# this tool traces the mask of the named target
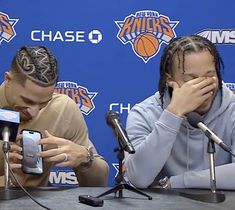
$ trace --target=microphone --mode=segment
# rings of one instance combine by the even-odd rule
[[[20,116],[19,112],[13,111],[12,111],[10,107],[2,107],[4,108],[0,109],[0,140],[7,141],[14,141],[16,138],[19,125],[20,121]]]
[[[195,112],[191,112],[186,115],[189,123],[194,127],[196,128],[200,128],[210,140],[214,141],[217,144],[223,149],[233,155],[230,147],[223,142],[219,137],[204,124],[203,121],[202,116]]]
[[[120,120],[119,115],[114,111],[108,111],[106,114],[106,121],[108,125],[112,128],[115,134],[115,135],[119,141],[120,144],[122,148],[123,149],[129,153],[132,154],[136,153],[135,152],[135,150],[129,139],[125,130],[122,126]]]

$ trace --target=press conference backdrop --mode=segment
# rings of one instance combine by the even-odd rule
[[[106,124],[104,116],[107,111],[112,110],[119,112],[124,127],[127,115],[133,105],[141,101],[156,92],[159,76],[159,62],[162,51],[172,38],[190,34],[197,34],[207,38],[216,44],[225,62],[225,67],[223,78],[231,89],[235,89],[234,82],[235,75],[234,71],[235,63],[235,11],[235,2],[231,0],[224,1],[200,0],[195,1],[179,0],[146,0],[142,1],[134,0],[86,0],[82,1],[72,0],[61,1],[49,0],[34,1],[26,0],[0,0],[0,70],[1,82],[4,78],[4,72],[10,69],[10,63],[17,49],[24,45],[46,45],[55,54],[59,62],[60,76],[56,91],[68,95],[75,101],[82,112],[89,128],[89,134],[98,151],[109,162],[110,170],[109,186],[114,185],[114,178],[118,169],[117,159],[113,150],[118,144],[111,130]],[[50,177],[50,184],[62,186],[78,186],[74,173],[67,168],[53,168]]]

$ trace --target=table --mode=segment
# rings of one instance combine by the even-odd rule
[[[198,209],[207,210],[235,210],[235,191],[224,191],[226,198],[225,202],[219,203],[206,203],[189,199],[179,195],[178,191],[165,191],[154,189],[142,190],[153,198],[151,201],[146,198],[133,192],[123,189],[123,198],[114,198],[114,193],[101,198],[104,199],[104,203],[103,207],[96,207],[100,210],[194,210]],[[50,189],[38,189],[30,190],[30,192],[39,202],[53,210],[77,210],[94,210],[95,208],[78,202],[78,195],[88,194],[94,196],[96,196],[106,191],[111,188],[103,188],[81,187],[79,188],[58,190],[49,188]],[[0,209],[7,210],[15,210],[13,209],[21,210],[19,209],[26,210],[43,209],[28,197],[26,196],[17,199],[4,201],[0,201]]]

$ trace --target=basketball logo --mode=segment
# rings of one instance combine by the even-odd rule
[[[119,29],[117,37],[123,44],[127,44],[127,43],[131,44],[133,52],[139,57],[146,63],[152,58],[156,56],[160,50],[161,46],[163,43],[167,45],[171,40],[171,39],[176,37],[175,28],[178,25],[179,21],[173,21],[167,16],[159,13],[159,12],[151,10],[142,10],[135,13],[136,14],[131,14],[127,16],[121,21],[115,21]]]
[[[8,15],[4,13],[0,12],[0,45],[3,40],[9,43],[16,35],[16,33],[14,27],[15,25],[18,21],[18,19],[10,19]]]
[[[148,33],[141,34],[135,39],[134,44],[134,49],[137,54],[142,57],[150,57],[154,55],[158,50],[159,46],[159,42],[155,35],[147,32]]]

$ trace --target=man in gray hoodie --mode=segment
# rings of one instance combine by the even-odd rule
[[[192,127],[187,120],[187,113],[194,111],[201,115],[205,124],[219,136],[232,150],[235,154],[235,97],[231,91],[226,87],[221,78],[221,69],[223,66],[223,62],[215,46],[208,40],[199,36],[192,35],[173,39],[170,44],[166,47],[161,58],[160,71],[159,92],[133,107],[128,116],[127,123],[127,133],[136,151],[136,154],[126,154],[125,158],[125,162],[127,173],[127,177],[132,184],[139,188],[153,187],[160,184],[165,187],[180,188],[210,188],[210,181],[209,160],[207,150],[208,139],[203,132],[199,129]],[[215,157],[215,167],[218,189],[235,189],[235,158],[232,157],[217,145],[215,145],[216,150]]]

